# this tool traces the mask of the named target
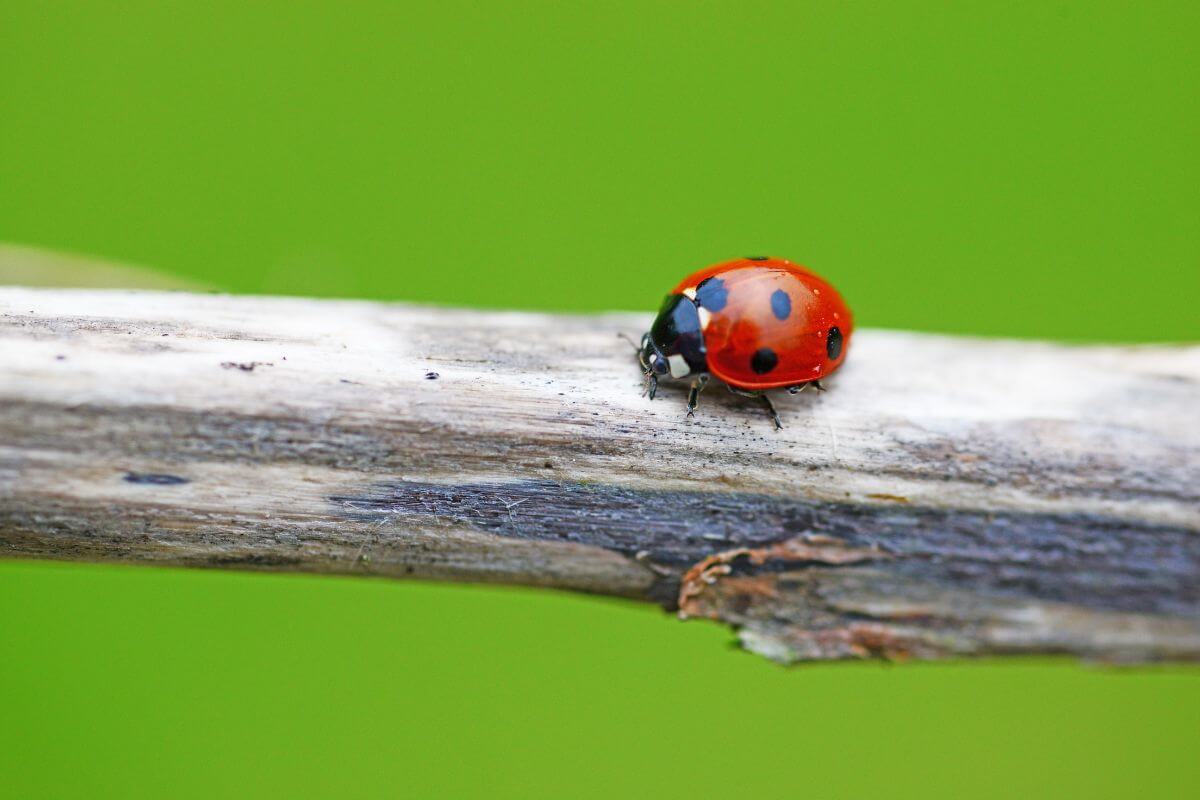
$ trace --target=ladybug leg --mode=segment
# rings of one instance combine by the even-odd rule
[[[765,391],[749,391],[726,385],[730,392],[740,396],[752,398],[758,398],[772,418],[777,429],[783,429],[780,418],[771,399]]]
[[[657,388],[657,378],[645,354],[646,345],[649,335],[647,332],[642,338],[642,345],[639,347],[635,345],[638,359],[644,375],[644,382],[642,395],[647,396],[653,401]],[[622,333],[617,335],[624,336]]]
[[[779,416],[772,401],[766,392],[762,392],[758,396],[767,411],[771,416],[777,430],[781,430],[783,427]]]
[[[694,412],[697,405],[700,392],[705,388],[709,378],[708,374],[701,374],[692,383],[689,393],[687,405],[687,417],[690,418],[694,417]]]
[[[810,386],[819,392],[827,391],[818,379],[788,387],[789,394],[793,395],[801,393]]]

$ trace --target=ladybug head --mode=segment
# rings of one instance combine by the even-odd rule
[[[704,343],[699,314],[695,302],[685,295],[677,294],[666,298],[649,332],[643,336],[639,354],[639,360],[647,379],[647,388],[652,398],[659,379],[678,379],[693,374],[707,371]]]

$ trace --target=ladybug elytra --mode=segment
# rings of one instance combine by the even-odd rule
[[[786,387],[793,394],[809,386],[822,390],[820,381],[844,363],[853,327],[852,313],[834,287],[814,272],[784,259],[749,257],[716,264],[689,275],[667,296],[649,332],[644,335],[637,353],[645,376],[646,391],[653,400],[659,380],[691,380],[687,416],[693,416],[699,395],[711,377],[724,382],[733,393],[759,398],[779,429],[783,426],[766,390]]]

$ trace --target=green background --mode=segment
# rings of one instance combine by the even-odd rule
[[[2,3],[0,7],[0,239],[156,266],[181,278],[232,291],[376,297],[483,306],[568,309],[651,308],[683,272],[726,257],[764,251],[808,263],[838,283],[863,324],[979,334],[1125,341],[1200,340],[1200,112],[1200,3],[487,3]],[[1106,671],[1063,663],[809,666],[789,671],[731,649],[727,630],[612,601],[539,592],[344,580],[7,562],[0,565],[0,779],[9,797],[217,795],[584,796],[1169,797],[1192,793],[1199,779],[1200,675],[1187,670]]]

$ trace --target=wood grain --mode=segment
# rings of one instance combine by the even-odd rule
[[[693,421],[684,416],[684,390],[666,387],[653,403],[640,395],[640,375],[630,347],[617,334],[641,335],[648,315],[616,314],[582,316],[466,311],[357,302],[120,291],[0,289],[0,555],[547,585],[628,597],[735,624],[744,646],[778,660],[1060,652],[1109,661],[1200,659],[1200,346],[1080,347],[867,330],[858,332],[846,366],[824,392],[777,399],[786,429],[777,432],[755,403],[710,386]]]

